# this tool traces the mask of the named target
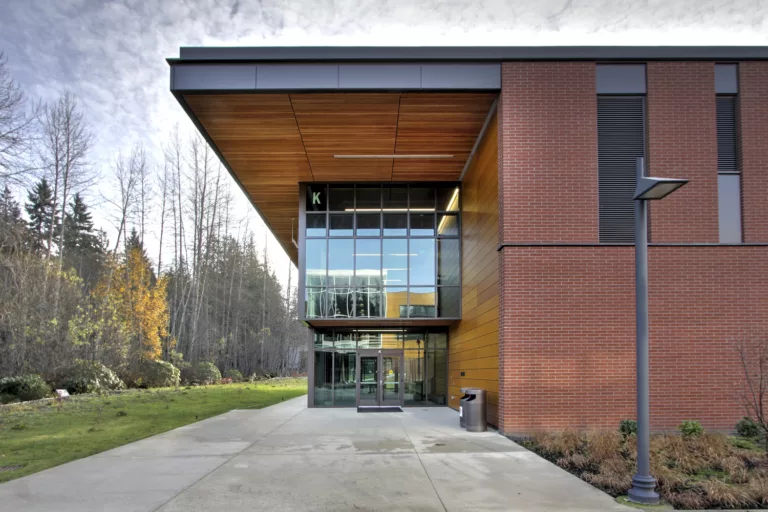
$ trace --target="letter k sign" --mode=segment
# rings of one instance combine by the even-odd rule
[[[321,203],[320,198],[320,192],[313,192],[312,199],[312,205],[318,205]]]

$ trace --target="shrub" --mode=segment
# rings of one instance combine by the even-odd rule
[[[224,373],[224,377],[232,380],[232,382],[236,382],[238,383],[243,381],[243,377],[242,373],[238,370],[233,368],[228,370]]]
[[[759,424],[754,421],[750,418],[745,416],[740,420],[736,423],[735,429],[738,435],[742,437],[751,438],[757,437],[760,433],[760,428]]]
[[[25,401],[41,399],[51,395],[51,388],[40,375],[33,374],[18,376],[0,379],[0,403],[14,400]]]
[[[125,384],[117,375],[117,374],[99,362],[93,361],[77,360],[69,367],[60,373],[59,377],[55,380],[57,388],[63,388],[73,394],[84,393],[92,393],[110,390],[125,389]]]
[[[219,370],[213,362],[200,362],[182,370],[182,380],[190,384],[213,384],[218,382],[222,378]]]
[[[232,384],[233,382],[232,378],[224,377],[217,382],[222,385],[228,384]]]
[[[685,420],[679,425],[678,429],[685,438],[693,438],[698,437],[705,431],[699,421],[692,420]]]
[[[637,434],[637,421],[630,419],[625,419],[620,422],[619,427],[619,431],[622,435],[626,436],[635,435]]]
[[[180,381],[180,370],[169,362],[160,360],[148,360],[139,363],[131,380],[138,387],[174,387],[179,385]]]

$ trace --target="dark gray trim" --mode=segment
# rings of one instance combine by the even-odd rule
[[[459,182],[463,181],[466,173],[483,138],[490,122],[497,109],[498,103],[498,99],[495,99],[490,108],[480,132],[467,159],[465,165],[459,178]]]
[[[597,94],[646,94],[646,68],[645,64],[598,64],[596,67],[596,88]]]
[[[306,305],[306,285],[305,281],[306,249],[306,183],[299,183],[299,228],[298,239],[299,243],[298,252],[298,262],[297,267],[299,271],[298,300],[298,311],[297,309],[298,318],[302,321],[306,321],[305,311]]]
[[[308,344],[309,342],[307,367],[308,371],[308,407],[310,408],[314,407],[314,396],[315,364],[314,335],[314,329],[308,327]]]
[[[181,61],[276,61],[307,62],[330,61],[471,61],[538,60],[610,60],[617,61],[640,60],[768,60],[768,46],[544,46],[516,47],[512,46],[418,47],[400,47],[180,47],[180,58],[169,58],[170,63]]]
[[[635,243],[607,243],[585,242],[521,242],[517,243],[502,243],[497,246],[497,252],[506,247],[523,247],[521,248],[540,247],[633,247]],[[656,243],[650,242],[648,247],[768,247],[768,242],[764,243],[760,242],[742,243],[724,243],[702,242],[680,242]]]

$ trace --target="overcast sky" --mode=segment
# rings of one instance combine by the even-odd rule
[[[135,141],[142,140],[155,162],[161,161],[160,147],[171,126],[178,121],[184,130],[191,130],[191,124],[169,91],[169,69],[164,58],[178,55],[178,46],[193,45],[694,45],[768,45],[768,0],[522,0],[453,0],[433,1],[397,0],[256,0],[118,0],[0,0],[0,49],[6,53],[12,73],[31,97],[50,101],[67,89],[79,96],[86,117],[97,139],[92,161],[106,172],[110,160],[119,150],[128,151]],[[273,238],[270,246],[271,258],[284,279],[289,261]],[[251,224],[259,233],[263,225],[253,212]],[[240,206],[244,215],[249,213],[246,200]]]

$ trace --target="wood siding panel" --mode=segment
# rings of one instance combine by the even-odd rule
[[[462,265],[463,275],[462,320],[452,325],[450,329],[449,354],[449,406],[458,408],[461,387],[480,387],[486,390],[488,421],[494,425],[498,425],[498,389],[499,375],[498,342],[499,320],[499,273],[497,245],[498,241],[498,130],[497,119],[495,114],[489,124],[466,173],[462,186],[463,211],[462,216]]]

